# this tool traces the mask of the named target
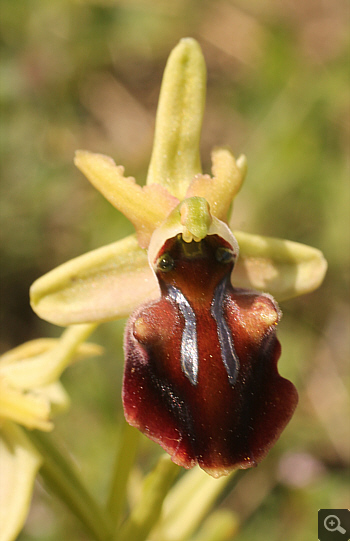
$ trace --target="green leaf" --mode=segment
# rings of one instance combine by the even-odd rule
[[[53,439],[42,433],[37,431],[28,433],[28,436],[40,452],[43,458],[43,462],[40,472],[41,475],[50,488],[67,506],[80,520],[97,541],[110,541],[112,537],[112,523],[108,514],[103,511],[85,487],[75,466],[70,457],[65,453],[55,444]]]

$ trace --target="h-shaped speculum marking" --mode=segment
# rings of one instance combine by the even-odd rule
[[[183,372],[193,385],[197,385],[198,380],[199,362],[198,348],[197,327],[197,320],[195,312],[187,299],[180,289],[170,284],[168,288],[169,297],[176,303],[184,319],[184,325],[181,342],[180,361]],[[239,367],[239,360],[234,347],[232,335],[229,327],[224,316],[224,298],[226,286],[226,277],[219,283],[214,292],[214,296],[211,305],[211,314],[216,323],[217,329],[217,333],[220,347],[221,357],[227,373],[230,385],[234,385],[237,379]]]

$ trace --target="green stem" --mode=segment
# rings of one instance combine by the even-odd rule
[[[236,515],[227,510],[219,510],[212,513],[204,522],[198,534],[193,537],[191,541],[232,541],[236,535],[239,528],[239,520]]]
[[[176,484],[167,497],[164,503],[162,516],[157,526],[157,532],[159,538],[174,541],[184,541],[190,538],[198,528],[218,499],[237,475],[237,470],[227,476],[223,476],[215,480],[197,466],[184,475]]]
[[[146,478],[143,484],[142,494],[140,500],[135,506],[130,515],[123,525],[114,541],[145,541],[153,527],[157,522],[161,513],[163,502],[175,479],[180,470],[179,466],[175,465],[168,456],[163,456],[154,469]]]
[[[130,471],[135,461],[140,437],[141,433],[136,429],[130,426],[128,423],[124,422],[121,431],[121,435],[118,446],[109,497],[107,504],[107,508],[112,519],[115,530],[119,526],[125,503],[125,499],[127,482],[129,477]]]
[[[81,521],[87,529],[97,541],[108,541],[112,539],[112,526],[109,518],[98,505],[83,484],[70,458],[66,455],[53,443],[52,439],[42,432],[36,431],[31,432],[27,432],[29,437],[41,454],[44,460],[40,473],[45,482],[49,485],[52,490]]]

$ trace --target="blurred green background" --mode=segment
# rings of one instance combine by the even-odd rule
[[[249,174],[235,204],[234,229],[287,238],[322,249],[330,265],[324,284],[317,292],[282,304],[284,314],[279,333],[283,350],[279,371],[295,383],[301,396],[296,414],[268,458],[256,469],[245,474],[220,505],[238,513],[243,523],[236,538],[240,541],[270,540],[297,541],[316,539],[318,508],[349,508],[347,481],[350,441],[347,414],[349,406],[349,234],[349,6],[346,0],[265,1],[251,0],[114,0],[77,1],[1,0],[2,59],[1,70],[1,265],[1,352],[36,336],[57,336],[61,330],[37,319],[28,305],[28,288],[36,278],[64,261],[122,237],[133,230],[131,225],[95,191],[73,165],[74,150],[79,148],[107,154],[126,167],[126,173],[144,182],[151,150],[155,113],[162,74],[168,54],[181,37],[192,36],[200,42],[208,67],[207,105],[202,136],[203,170],[210,171],[210,148],[227,143],[237,156],[243,152],[248,156]],[[62,378],[72,398],[72,409],[57,421],[56,435],[71,450],[90,489],[103,502],[121,420],[122,322],[103,324],[92,338],[106,347],[105,357],[76,364]],[[38,483],[29,519],[20,541],[54,541],[69,537],[71,541],[86,539],[84,531],[66,509]],[[152,466],[161,450],[144,437],[139,462],[140,472]]]

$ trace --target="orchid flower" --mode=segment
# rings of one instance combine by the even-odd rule
[[[95,327],[93,324],[73,326],[64,332],[60,339],[39,339],[28,342],[0,356],[0,489],[0,541],[13,541],[22,527],[28,511],[35,478],[42,463],[42,457],[25,432],[22,427],[44,431],[53,430],[52,416],[68,407],[69,397],[58,379],[65,368],[74,360],[101,353],[102,348],[94,344],[82,344]]]
[[[206,69],[200,48],[195,40],[188,38],[180,41],[171,54],[166,67],[160,95],[153,150],[145,187],[141,187],[107,156],[81,151],[76,152],[75,164],[107,199],[133,223],[135,234],[67,262],[36,281],[31,288],[31,306],[40,317],[59,325],[96,323],[128,316],[133,312],[126,327],[125,340],[126,367],[124,375],[123,400],[126,419],[169,452],[174,462],[187,468],[197,464],[214,477],[229,473],[233,468],[253,466],[264,457],[291,417],[297,402],[297,394],[293,385],[278,374],[276,364],[281,351],[276,336],[276,329],[281,313],[274,299],[283,300],[312,291],[321,284],[328,264],[319,250],[291,241],[265,237],[231,230],[228,225],[231,206],[243,183],[247,169],[245,155],[236,159],[227,148],[215,148],[212,153],[212,176],[202,173],[199,151],[199,144],[205,97]]]

